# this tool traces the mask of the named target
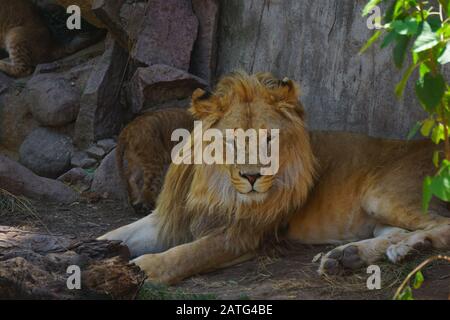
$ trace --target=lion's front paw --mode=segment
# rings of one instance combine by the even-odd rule
[[[343,274],[347,270],[353,270],[358,269],[364,265],[365,265],[365,261],[360,256],[358,247],[355,245],[347,245],[336,248],[332,250],[322,257],[318,271],[319,275],[334,275]]]
[[[148,254],[138,257],[130,262],[135,264],[143,271],[144,271],[147,277],[147,281],[158,283],[167,284],[172,284],[177,281],[171,276],[170,269],[164,264],[164,260],[161,254]]]

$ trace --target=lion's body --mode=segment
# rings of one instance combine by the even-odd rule
[[[432,212],[426,215],[421,212],[421,189],[423,177],[434,172],[430,157],[436,147],[425,141],[407,142],[371,138],[357,134],[330,132],[308,132],[304,126],[303,109],[298,101],[298,91],[292,81],[277,81],[268,74],[253,76],[235,74],[221,80],[212,96],[203,96],[201,92],[194,93],[191,111],[195,118],[202,120],[204,128],[214,128],[222,131],[228,128],[280,128],[280,159],[278,172],[270,176],[255,175],[258,166],[172,164],[168,171],[155,211],[144,219],[106,234],[102,239],[122,239],[138,258],[134,261],[155,281],[173,283],[190,275],[226,265],[252,253],[268,238],[286,235],[290,239],[312,244],[351,242],[331,251],[322,258],[319,272],[338,272],[343,269],[353,269],[380,259],[386,254],[394,262],[400,261],[417,248],[431,245],[436,248],[450,248],[450,219],[437,215],[446,209],[435,203]]]
[[[422,183],[424,176],[433,174],[433,166],[430,160],[430,156],[436,147],[427,141],[403,141],[372,138],[359,134],[339,132],[310,132],[311,144],[318,163],[316,181],[304,206],[296,212],[290,222],[289,237],[306,243],[325,244],[353,241],[367,238],[371,236],[378,221],[371,216],[370,208],[374,203],[372,192],[376,189],[381,189],[381,196],[385,197],[384,204],[389,205],[388,198],[401,199],[403,204],[410,203],[416,208],[420,208],[422,197]],[[403,210],[397,210],[394,205],[391,210],[400,217]]]

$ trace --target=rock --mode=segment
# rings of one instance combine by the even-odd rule
[[[18,152],[20,146],[24,140],[30,133],[32,131],[39,126],[38,122],[33,118],[29,110],[28,102],[25,96],[21,94],[21,88],[13,88],[7,93],[1,96],[0,101],[0,145],[9,150],[16,153]]]
[[[97,160],[89,157],[89,156],[86,152],[82,151],[78,151],[73,154],[73,155],[71,159],[71,166],[74,167],[79,167],[84,169],[88,169],[93,167],[97,165]]]
[[[72,122],[76,119],[80,106],[81,92],[74,82],[59,74],[54,73],[52,74],[41,74],[33,77],[27,84],[29,104],[32,115],[41,125],[48,126],[62,126]]]
[[[92,72],[82,95],[80,105],[80,109],[75,126],[75,144],[81,149],[87,148],[95,141],[112,136],[118,133],[124,120],[124,108],[120,101],[120,93],[126,67],[127,63],[127,53],[110,37],[107,41],[105,52]]]
[[[91,187],[91,191],[105,196],[106,198],[120,200],[126,202],[128,197],[127,192],[119,175],[119,174],[116,162],[116,151],[114,150],[108,154],[101,163],[94,175],[94,178]]]
[[[90,169],[95,167],[96,165],[97,167],[98,161],[95,159],[91,158],[87,158],[83,160],[81,164],[81,168],[86,169]]]
[[[10,88],[12,83],[14,79],[8,76],[2,72],[0,72],[0,94],[2,94]]]
[[[165,64],[188,72],[194,42],[197,36],[198,26],[198,20],[193,13],[190,1],[182,0],[149,0],[147,4],[148,8],[142,27],[139,31],[137,41],[131,53],[132,57],[138,61],[150,66],[154,64]],[[134,22],[140,24],[142,20],[137,20]]]
[[[219,0],[192,0],[193,10],[198,19],[199,23],[198,37],[195,42],[191,59],[190,70],[191,73],[203,79],[209,83],[211,83],[216,66],[217,42],[216,35],[218,27],[219,13]]]
[[[181,70],[165,65],[154,65],[144,68],[138,68],[131,80],[131,108],[134,113],[139,113],[144,109],[154,107],[159,104],[174,100],[178,100],[190,97],[193,91],[198,88],[204,88],[208,86],[205,81],[195,76]]]
[[[106,154],[104,150],[101,148],[97,146],[93,146],[86,150],[86,153],[90,156],[96,159],[102,159],[105,155]]]
[[[85,191],[89,189],[92,182],[93,176],[91,175],[81,168],[73,168],[61,176],[56,180],[58,180],[73,187],[77,191],[81,192]]]
[[[30,132],[39,127],[39,122],[33,118],[32,109],[36,109],[35,102],[29,87],[28,83],[36,82],[35,77],[42,79],[41,77],[46,77],[58,79],[64,79],[63,82],[70,82],[70,86],[74,85],[73,89],[79,91],[81,97],[81,88],[84,88],[90,73],[93,69],[94,62],[98,59],[98,51],[105,46],[100,44],[93,47],[86,49],[66,58],[57,61],[57,65],[52,69],[52,73],[39,73],[45,71],[40,67],[45,67],[45,65],[39,65],[32,77],[18,79],[11,83],[10,88],[0,96],[0,145],[6,149],[13,153],[18,153],[20,147],[23,142]],[[69,124],[54,129],[72,137],[74,132],[74,121]],[[39,104],[44,108],[53,108],[51,104]],[[58,118],[67,116],[64,114],[52,113]],[[59,85],[55,81],[54,86]]]
[[[106,27],[110,32],[114,38],[124,49],[128,49],[129,41],[129,37],[126,31],[123,27],[122,22],[120,18],[120,13],[121,9],[125,2],[125,0],[117,0],[113,1],[103,0],[94,0],[92,6],[92,11],[95,15]],[[127,17],[127,21],[132,17]],[[128,6],[130,4],[124,4]]]
[[[82,164],[85,159],[89,158],[89,157],[86,152],[82,151],[78,151],[74,152],[71,158],[71,166],[74,167],[82,167]]]
[[[25,167],[3,155],[0,154],[0,188],[6,190],[11,193],[18,196],[24,196],[32,199],[54,201],[64,203],[70,203],[75,202],[78,196],[71,188],[66,186],[62,182],[41,177],[38,176]]]
[[[413,124],[427,117],[420,105],[414,91],[416,77],[408,82],[404,98],[399,101],[395,96],[394,88],[401,80],[403,72],[397,71],[394,65],[390,48],[382,50],[378,44],[373,46],[363,55],[357,54],[374,32],[367,27],[367,19],[360,17],[366,1],[346,1],[338,0],[316,1],[256,1],[226,0],[221,8],[218,36],[218,52],[217,77],[238,69],[253,73],[263,71],[270,71],[280,78],[287,77],[299,81],[302,94],[301,101],[306,109],[309,128],[313,130],[348,131],[372,135],[378,137],[405,139]],[[381,0],[380,5],[381,12],[386,12],[388,3]]]
[[[37,128],[29,134],[21,146],[19,152],[21,164],[28,168],[38,175],[51,178],[56,178],[65,172],[70,168],[70,164],[73,151],[73,147],[71,139],[64,135],[51,130],[47,128]]]
[[[105,153],[109,153],[112,149],[116,147],[117,144],[115,140],[113,139],[102,139],[104,140],[99,140],[97,143],[97,145],[105,151]]]

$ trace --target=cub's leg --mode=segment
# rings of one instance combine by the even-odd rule
[[[191,276],[234,264],[242,262],[253,257],[252,253],[227,250],[224,246],[226,240],[224,236],[219,235],[213,236],[206,236],[195,241],[177,246],[161,253],[144,255],[132,261],[142,269],[146,274],[149,280],[153,282],[168,284],[173,284]]]
[[[137,257],[149,253],[156,253],[164,251],[168,248],[158,239],[157,220],[157,215],[153,213],[133,223],[119,228],[107,233],[104,235],[98,238],[98,240],[118,240],[123,242],[129,249],[132,257]]]
[[[30,48],[27,39],[26,29],[19,27],[10,30],[5,38],[5,47],[9,55],[11,62],[0,61],[0,71],[2,71],[8,75],[14,77],[23,77],[31,74],[34,70],[32,53],[32,48]]]

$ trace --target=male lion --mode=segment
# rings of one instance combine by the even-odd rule
[[[248,75],[241,71],[222,78],[211,95],[198,88],[194,93],[190,110],[194,118],[202,120],[204,129],[215,128],[223,131],[230,128],[280,129],[279,142],[279,169],[276,175],[259,175],[260,165],[171,164],[153,213],[138,221],[104,235],[100,239],[122,240],[136,258],[133,262],[146,272],[150,280],[171,284],[189,276],[235,263],[249,257],[267,238],[280,236],[310,244],[339,244],[340,246],[323,256],[319,268],[320,273],[337,273],[377,261],[385,255],[393,262],[398,262],[419,248],[432,247],[439,249],[450,249],[450,219],[436,214],[446,212],[442,203],[434,203],[428,215],[421,212],[421,188],[423,176],[434,173],[430,159],[434,146],[426,141],[405,142],[372,138],[356,134],[332,132],[307,132],[303,109],[299,101],[297,84],[290,80],[279,81],[269,74]]]

